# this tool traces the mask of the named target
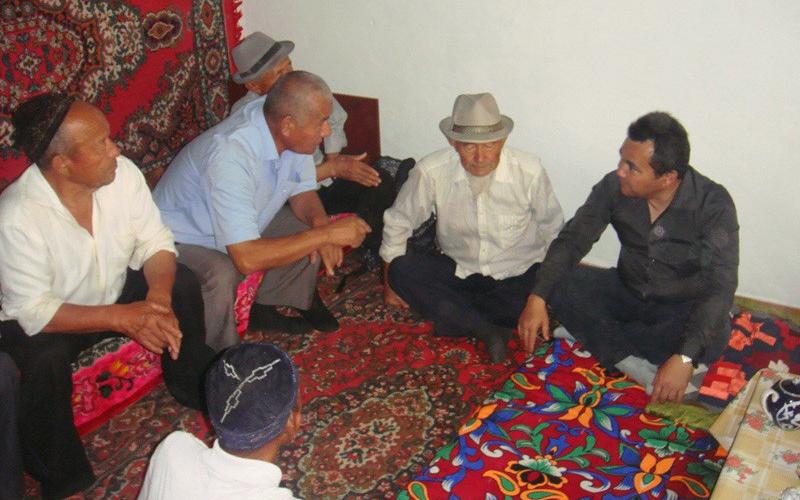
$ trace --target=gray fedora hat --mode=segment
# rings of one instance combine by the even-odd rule
[[[232,57],[238,72],[231,77],[235,82],[241,84],[259,77],[266,71],[273,67],[293,50],[295,44],[290,41],[276,41],[262,32],[254,32],[243,39],[232,50]]]
[[[461,142],[478,143],[493,142],[507,137],[513,128],[513,120],[506,116],[500,114],[496,101],[490,93],[483,93],[479,94],[462,94],[456,98],[451,116],[441,120],[439,126],[444,135],[450,139]]]

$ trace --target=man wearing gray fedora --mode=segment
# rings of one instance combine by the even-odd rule
[[[332,133],[323,139],[324,155],[318,146],[314,153],[319,196],[327,213],[334,214],[347,212],[356,213],[366,221],[374,230],[363,242],[365,248],[377,252],[380,242],[384,211],[393,202],[395,189],[393,178],[385,171],[373,168],[362,161],[366,154],[354,156],[339,154],[348,143],[344,128],[348,115],[337,100],[333,97],[331,114],[328,120]],[[243,85],[248,91],[246,95],[235,102],[230,110],[232,115],[246,104],[267,95],[281,76],[293,70],[292,62],[289,55],[295,47],[292,41],[277,41],[262,32],[254,32],[241,40],[232,50],[232,57],[239,72],[232,75],[233,81]]]
[[[507,342],[523,308],[538,266],[563,223],[563,214],[548,177],[538,158],[530,154],[504,145],[514,122],[500,113],[494,97],[488,93],[457,96],[451,115],[440,122],[440,128],[451,146],[428,155],[412,169],[393,206],[386,212],[381,256],[385,262],[384,299],[389,306],[409,307],[434,324],[434,334],[440,336],[470,336],[484,341],[492,362],[502,362],[507,356]],[[433,212],[437,215],[436,229],[441,255],[410,254],[406,252],[406,243],[413,230],[429,218]]]

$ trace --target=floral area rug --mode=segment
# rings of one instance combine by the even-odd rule
[[[411,314],[387,308],[382,304],[382,288],[376,272],[355,278],[340,294],[333,291],[339,280],[326,279],[321,287],[323,295],[343,326],[338,333],[304,336],[251,332],[248,338],[273,342],[289,352],[300,368],[304,426],[295,443],[283,449],[279,461],[286,485],[300,498],[393,498],[433,456],[434,451],[452,439],[458,427],[475,407],[508,377],[526,356],[514,343],[511,349],[513,358],[501,364],[491,364],[483,346],[474,340],[432,337],[430,325]],[[346,272],[358,266],[351,256]]]
[[[303,428],[295,443],[284,448],[279,460],[286,486],[302,498],[394,498],[434,455],[434,451],[452,440],[469,414],[504,381],[525,358],[524,353],[512,343],[512,358],[502,364],[491,364],[482,344],[466,339],[443,339],[430,336],[430,326],[411,314],[383,307],[382,290],[377,272],[352,277],[341,292],[334,292],[342,275],[361,267],[355,253],[346,256],[344,268],[334,277],[320,280],[321,296],[341,322],[342,328],[333,334],[315,333],[297,336],[248,330],[246,340],[272,342],[288,351],[300,367]],[[77,498],[135,498],[141,485],[149,456],[157,444],[173,430],[187,430],[210,444],[215,438],[206,420],[198,412],[181,407],[171,397],[161,381],[154,389],[82,438],[97,477],[96,483]],[[38,497],[38,485],[27,477],[26,497]]]
[[[234,41],[239,34],[230,27],[236,21],[235,0],[176,0],[168,2],[148,0],[101,1],[97,0],[4,0],[0,5],[0,44],[3,56],[0,60],[0,178],[0,190],[28,165],[27,160],[11,148],[11,113],[26,99],[46,91],[58,91],[74,95],[99,107],[109,119],[113,136],[125,154],[154,180],[184,144],[223,118],[227,112],[229,67],[226,34]]]
[[[644,389],[619,372],[606,371],[577,344],[558,340],[542,345],[458,431],[458,437],[439,450],[426,469],[413,480],[400,495],[400,499],[494,499],[511,498],[560,500],[583,499],[708,498],[724,461],[724,453],[709,433],[643,413],[647,400]]]

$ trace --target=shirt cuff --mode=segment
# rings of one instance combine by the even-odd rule
[[[16,316],[16,319],[27,335],[32,336],[41,332],[44,328],[50,322],[64,302],[54,297],[43,298],[38,305],[23,313]],[[8,312],[10,317],[15,317],[13,310]]]
[[[682,354],[688,356],[692,359],[693,364],[696,366],[704,350],[697,338],[688,338],[683,344],[679,350],[677,354]]]
[[[395,246],[381,245],[379,250],[379,254],[385,263],[389,263],[396,258],[401,256],[405,254],[406,252],[405,246],[401,247]]]

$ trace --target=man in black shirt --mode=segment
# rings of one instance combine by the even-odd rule
[[[518,331],[527,351],[532,352],[539,332],[546,339],[551,338],[546,306],[549,302],[561,324],[607,367],[624,361],[648,362],[658,367],[653,378],[651,401],[681,401],[697,363],[714,361],[726,345],[730,334],[729,313],[737,283],[738,255],[738,225],[735,207],[727,191],[689,166],[689,141],[684,127],[669,114],[654,111],[631,123],[621,149],[618,167],[594,186],[587,200],[554,240],[539,270],[526,305],[519,318]],[[617,268],[600,269],[577,266],[610,223],[615,229],[621,244]]]

